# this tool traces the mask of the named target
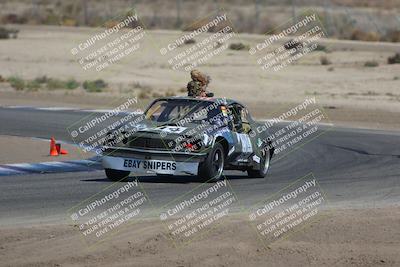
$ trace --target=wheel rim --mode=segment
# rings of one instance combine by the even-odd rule
[[[213,161],[212,165],[214,174],[215,172],[214,178],[219,178],[222,173],[223,169],[224,161],[223,157],[222,152],[221,150],[217,149],[214,154],[213,157]]]
[[[263,169],[263,173],[266,174],[269,168],[270,162],[270,152],[268,149],[265,153],[265,156]]]

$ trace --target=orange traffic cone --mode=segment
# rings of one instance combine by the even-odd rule
[[[54,137],[51,137],[50,144],[50,156],[58,156],[58,154],[55,141]]]
[[[61,155],[59,154],[63,155],[67,155],[68,153],[68,151],[64,149],[61,149],[61,143],[56,143],[56,149],[58,154]]]
[[[60,154],[61,146],[61,144],[59,143],[57,143],[55,144],[57,153]]]

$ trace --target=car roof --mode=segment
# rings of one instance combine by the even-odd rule
[[[155,100],[188,100],[188,101],[192,100],[209,102],[214,103],[224,103],[227,105],[235,104],[236,103],[241,105],[244,106],[244,105],[237,101],[230,99],[226,98],[212,97],[197,97],[179,96],[175,96],[171,97],[162,97]]]

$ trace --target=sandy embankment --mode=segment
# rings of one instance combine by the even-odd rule
[[[49,156],[49,141],[29,138],[12,136],[0,136],[0,164],[17,163],[24,163],[26,162],[31,163],[53,161],[60,161],[73,160],[86,159],[94,155],[91,153],[84,153],[76,146],[71,145],[67,144],[61,144],[61,148],[65,149],[69,152],[68,155],[53,156]]]
[[[398,249],[400,245],[400,236],[398,229],[399,206],[391,208],[352,210],[335,210],[325,211],[313,222],[287,238],[264,247],[255,234],[254,229],[249,226],[245,216],[233,215],[223,218],[216,228],[208,233],[201,239],[179,248],[175,248],[170,240],[165,238],[165,231],[159,220],[142,221],[122,229],[117,235],[89,249],[82,241],[79,233],[75,226],[62,224],[57,225],[27,226],[20,228],[1,228],[0,233],[0,254],[3,266],[156,266],[298,266],[400,266],[400,256]]]

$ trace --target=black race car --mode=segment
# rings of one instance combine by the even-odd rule
[[[134,118],[120,131],[109,133],[104,149],[102,163],[108,178],[115,181],[125,179],[131,172],[136,175],[147,173],[161,175],[197,175],[205,180],[220,180],[224,170],[237,170],[246,171],[250,177],[265,177],[267,173],[274,150],[269,142],[267,129],[252,119],[247,109],[241,104],[233,100],[222,98],[167,97],[154,100],[144,113]]]

